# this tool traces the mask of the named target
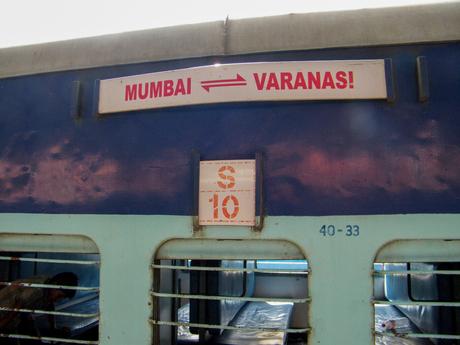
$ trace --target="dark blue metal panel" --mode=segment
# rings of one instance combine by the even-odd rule
[[[390,102],[394,102],[396,99],[395,81],[394,78],[393,64],[392,59],[387,58],[386,60],[385,58],[385,71],[387,90],[387,101]]]
[[[13,78],[0,80],[0,212],[7,212],[162,214],[193,215],[193,169],[192,150],[197,150],[203,159],[249,158],[259,151],[264,157],[265,208],[269,215],[388,214],[397,213],[458,213],[460,209],[460,74],[460,44],[439,44],[409,46],[337,49],[194,59],[92,69]],[[397,96],[394,103],[383,101],[361,101],[267,102],[209,105],[121,113],[102,117],[93,115],[92,103],[95,80],[209,64],[263,61],[391,58],[393,65]],[[428,102],[418,103],[416,58],[423,55],[427,59],[430,78],[430,98]],[[82,116],[77,120],[69,116],[72,99],[72,83],[75,79],[81,82]]]
[[[82,101],[81,96],[81,85],[80,81],[74,81],[72,84],[72,94],[70,108],[70,116],[76,118],[80,117],[81,115],[81,105]]]
[[[419,101],[424,102],[428,100],[429,96],[429,81],[427,64],[427,60],[424,56],[421,56],[417,57],[417,69],[418,89]]]

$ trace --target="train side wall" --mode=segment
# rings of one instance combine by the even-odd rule
[[[191,215],[193,210],[192,150],[198,151],[202,159],[252,158],[257,151],[264,156],[264,181],[267,215],[326,215],[428,213],[456,213],[460,211],[460,99],[458,95],[460,88],[460,45],[456,43],[319,50],[223,57],[211,57],[70,71],[0,79],[0,212]],[[364,101],[256,102],[194,106],[138,111],[101,116],[93,115],[95,80],[204,65],[264,61],[373,59],[392,58],[396,87],[396,100],[392,103],[380,100]],[[417,56],[425,56],[428,63],[430,97],[426,102],[418,102],[416,63]],[[82,88],[82,117],[71,117],[72,81],[80,81]]]

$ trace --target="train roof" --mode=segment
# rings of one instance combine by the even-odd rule
[[[211,56],[223,56],[267,52],[349,47],[357,47],[455,41],[460,41],[460,1],[437,4],[330,12],[284,15],[269,17],[221,21],[152,29],[41,44],[0,49],[0,78],[57,71],[61,71],[136,63]]]

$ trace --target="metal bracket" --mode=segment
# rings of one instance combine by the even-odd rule
[[[424,102],[428,101],[429,96],[429,84],[428,67],[427,60],[425,56],[419,56],[416,58],[417,68],[418,94],[418,98],[419,102]]]
[[[93,95],[92,110],[92,114],[96,116],[99,115],[99,96],[100,84],[100,80],[98,79],[99,80],[95,80],[93,88]]]
[[[256,213],[259,217],[256,217],[256,225],[251,230],[258,232],[262,231],[264,224],[265,213],[264,202],[264,183],[263,185],[264,177],[264,161],[262,152],[256,152],[255,156],[256,164],[256,202],[259,201],[256,205]],[[257,209],[258,205],[258,211]]]
[[[197,232],[202,231],[203,227],[199,223],[199,187],[200,165],[200,153],[196,150],[192,150],[192,162],[191,162],[193,181],[193,232]]]
[[[72,82],[71,99],[70,109],[70,113],[71,117],[78,118],[82,117],[82,86],[81,82],[77,80]]]
[[[384,59],[385,69],[386,86],[387,90],[387,102],[393,103],[396,99],[396,84],[395,80],[393,63],[391,58]]]

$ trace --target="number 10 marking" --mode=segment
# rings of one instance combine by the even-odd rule
[[[228,195],[223,199],[221,207],[223,216],[228,219],[235,219],[239,212],[239,202],[237,198],[233,195]],[[219,216],[219,196],[216,192],[211,199],[210,197],[209,202],[213,202],[213,218],[218,220]],[[228,210],[227,206],[230,200],[232,201],[233,205],[233,212],[230,214]]]

